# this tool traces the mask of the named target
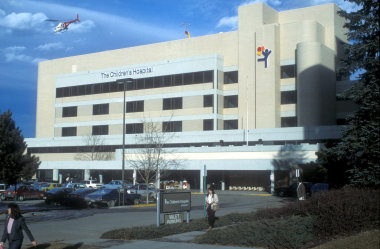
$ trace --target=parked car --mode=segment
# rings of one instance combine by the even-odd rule
[[[113,188],[117,189],[118,188],[122,188],[122,180],[113,180],[107,184],[102,185],[101,189],[102,188],[113,189]],[[126,188],[129,188],[133,186],[133,184],[129,182],[125,181],[124,180],[124,184]]]
[[[21,201],[23,201],[29,199],[42,199],[44,195],[45,194],[41,191],[37,189],[36,189],[31,185],[23,185],[25,186],[20,186],[16,191],[16,195],[15,199]]]
[[[75,183],[69,182],[71,183],[66,183],[62,185],[62,187],[67,188],[71,188],[75,189],[86,188],[86,185],[83,183]]]
[[[297,195],[297,191],[298,183],[294,183],[286,187],[281,187],[275,188],[275,195],[282,197],[288,196],[292,197],[296,197]],[[303,182],[304,186],[305,184],[306,196],[311,196],[311,191],[312,183],[310,182]]]
[[[311,188],[311,195],[312,195],[318,192],[327,191],[329,190],[329,184],[325,183],[315,183]]]
[[[44,199],[46,204],[55,203],[61,204],[61,205],[65,204],[65,200],[67,195],[75,190],[74,188],[62,187],[57,187],[59,188],[54,188],[44,193],[43,199]]]
[[[54,188],[61,187],[61,184],[57,183],[43,183],[39,185],[40,190],[45,192]]]
[[[90,207],[105,206],[112,207],[116,205],[120,205],[120,203],[123,197],[123,193],[118,190],[120,189],[101,189],[85,196],[86,201]],[[137,194],[129,194],[125,192],[124,195],[125,193],[124,199],[126,204],[135,204],[135,205],[139,204],[141,195]]]
[[[147,192],[146,188],[146,184],[136,184],[128,189],[129,192],[132,193],[136,193],[141,195],[143,197],[141,198],[146,198],[146,192]],[[150,200],[154,200],[157,198],[156,191],[156,190],[153,185],[148,185],[149,198]]]
[[[0,193],[1,193],[5,192],[8,187],[6,184],[0,184]]]
[[[93,188],[97,189],[102,187],[103,184],[102,184],[91,179],[89,180],[83,180],[81,183],[85,185],[87,189],[88,188]]]
[[[85,200],[85,196],[98,190],[91,188],[81,188],[69,193],[66,197],[66,199],[65,203],[70,206],[77,207],[82,207],[87,206],[87,202]]]
[[[1,194],[0,199],[4,201],[4,200],[8,200],[10,199],[14,200],[16,197],[16,186],[17,188],[24,185],[18,184],[15,186],[16,185],[12,185],[8,188],[2,193]]]

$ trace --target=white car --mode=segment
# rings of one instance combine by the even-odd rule
[[[87,187],[85,188],[92,188],[96,189],[101,188],[103,184],[102,184],[98,182],[94,182],[96,181],[89,179],[91,180],[85,180],[81,182]]]

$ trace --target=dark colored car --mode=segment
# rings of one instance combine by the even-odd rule
[[[288,196],[291,197],[296,197],[297,195],[297,191],[298,183],[294,183],[286,187],[279,187],[275,189],[275,195],[282,197]],[[311,196],[311,191],[312,183],[310,182],[303,182],[304,186],[305,184],[306,196]]]
[[[75,207],[85,207],[87,206],[87,202],[85,200],[85,196],[96,191],[97,191],[97,189],[89,188],[80,188],[82,189],[78,189],[70,193],[66,196],[66,199],[65,203],[70,206]]]
[[[59,187],[60,188],[55,188],[45,192],[43,198],[47,204],[53,203],[57,203],[62,205],[65,204],[65,200],[67,199],[67,195],[75,190],[73,188],[69,188]]]
[[[16,200],[22,201],[30,199],[42,199],[44,195],[44,192],[40,191],[41,190],[36,189],[31,185],[23,185],[25,186],[20,186],[16,191]]]
[[[140,194],[143,197],[141,198],[146,198],[147,188],[146,189],[146,184],[136,184],[128,189],[129,192],[132,193]],[[150,200],[155,200],[157,195],[156,196],[156,191],[153,185],[148,185],[148,196]]]
[[[90,194],[86,195],[85,199],[90,207],[105,206],[112,207],[116,205],[120,205],[121,202],[124,194],[117,189],[100,189]],[[126,204],[139,204],[141,195],[137,194],[129,194],[125,191],[124,199]]]
[[[329,189],[329,184],[325,183],[315,183],[311,188],[311,195],[316,194],[314,193],[328,191]]]

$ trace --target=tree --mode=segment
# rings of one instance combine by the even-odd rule
[[[372,0],[345,0],[358,4],[359,10],[349,13],[340,10],[339,14],[348,20],[344,27],[348,28],[348,37],[352,44],[346,46],[346,51],[347,57],[343,62],[344,67],[342,73],[347,75],[358,74],[358,81],[354,87],[350,89],[345,93],[345,97],[353,100],[360,107],[352,116],[347,119],[348,123],[347,127],[342,131],[342,140],[331,146],[324,149],[318,154],[319,160],[331,172],[332,167],[341,167],[335,173],[340,172],[340,175],[346,177],[344,182],[359,186],[380,186],[380,151],[379,147],[380,143],[380,138],[379,134],[380,126],[380,103],[379,78],[380,72],[379,57],[380,53],[379,48],[379,5],[378,1]]]
[[[85,144],[87,149],[81,153],[79,153],[74,157],[78,160],[89,161],[100,161],[111,160],[112,154],[111,156],[111,152],[106,151],[105,148],[104,144],[104,140],[101,136],[97,135],[89,135],[84,137],[83,136],[82,142],[83,140],[83,144]]]
[[[174,156],[174,151],[168,148],[164,148],[166,143],[173,138],[174,134],[169,132],[161,131],[157,125],[152,122],[144,122],[143,125],[144,129],[144,133],[137,137],[137,142],[138,148],[136,148],[133,155],[128,158],[129,163],[133,169],[135,169],[146,185],[146,201],[149,202],[149,194],[148,187],[150,182],[155,181],[159,187],[159,179],[161,174],[170,169],[175,169],[181,166],[183,162]]]
[[[31,179],[36,172],[40,163],[38,157],[33,156],[25,153],[27,148],[26,144],[19,128],[20,127],[16,127],[15,122],[12,118],[12,114],[10,110],[0,115],[0,164],[1,180],[9,184],[14,184],[22,178],[25,179]]]

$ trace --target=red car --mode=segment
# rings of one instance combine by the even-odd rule
[[[45,192],[34,189],[33,186],[25,185],[24,186],[20,186],[16,191],[16,199],[20,201],[26,200],[29,199],[42,199],[44,195],[44,193]]]

